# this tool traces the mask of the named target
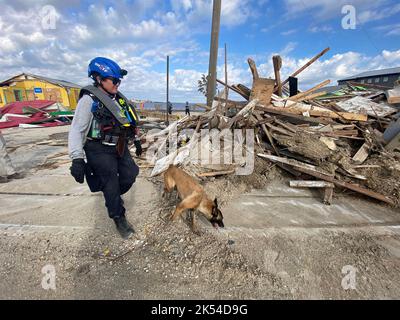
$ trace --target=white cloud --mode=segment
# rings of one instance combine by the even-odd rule
[[[370,22],[387,18],[392,16],[400,12],[400,4],[399,4],[392,6],[374,10],[367,10],[360,12],[362,13],[357,14],[357,21],[362,24],[364,24]]]
[[[333,28],[329,26],[324,25],[322,26],[314,26],[309,28],[309,31],[313,33],[330,32],[334,31],[333,30]]]
[[[281,32],[282,35],[287,36],[293,34],[297,32],[297,29],[292,29],[285,31]]]
[[[288,16],[292,17],[301,13],[307,14],[320,19],[332,18],[337,16],[341,16],[341,10],[344,5],[353,5],[356,9],[357,13],[363,10],[369,10],[378,8],[389,1],[385,0],[377,0],[373,1],[357,0],[315,0],[311,1],[299,0],[284,0]]]

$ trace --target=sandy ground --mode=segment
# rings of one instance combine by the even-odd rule
[[[167,201],[161,198],[162,185],[159,179],[148,179],[150,171],[143,169],[135,185],[124,197],[128,217],[137,231],[135,238],[125,241],[120,239],[106,213],[102,194],[91,194],[87,186],[77,184],[69,174],[69,163],[66,154],[65,138],[68,127],[39,129],[8,129],[3,132],[12,159],[19,170],[25,173],[25,178],[0,184],[0,299],[7,299],[267,299],[398,299],[400,295],[400,224],[399,211],[370,200],[347,194],[337,194],[331,207],[322,205],[320,194],[306,190],[294,190],[287,187],[287,178],[266,173],[264,180],[258,181],[257,190],[251,190],[235,181],[217,179],[206,185],[208,192],[220,197],[227,228],[216,231],[206,222],[201,222],[202,235],[198,236],[189,231],[186,221],[171,223],[164,218],[176,204],[174,197]],[[43,277],[42,268],[48,265],[54,266],[56,290],[45,290],[42,286]],[[37,144],[50,138],[57,139],[59,145]],[[346,266],[355,269],[355,276],[350,278]]]

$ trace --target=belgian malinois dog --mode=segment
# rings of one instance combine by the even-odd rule
[[[208,197],[200,184],[192,177],[181,169],[171,164],[164,174],[164,197],[168,191],[168,193],[172,192],[176,186],[181,202],[176,207],[170,217],[171,220],[176,220],[186,209],[190,209],[192,224],[192,232],[199,233],[195,222],[195,214],[194,210],[200,211],[210,222],[214,228],[224,227],[222,212],[218,209],[217,197],[213,201]]]

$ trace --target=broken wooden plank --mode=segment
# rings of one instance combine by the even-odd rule
[[[217,176],[224,175],[232,174],[236,172],[235,168],[234,170],[216,171],[210,172],[206,172],[195,174],[199,177],[213,177]]]
[[[367,158],[369,154],[370,148],[371,150],[371,145],[367,142],[365,142],[354,156],[352,159],[357,163],[362,164]]]
[[[286,129],[287,130],[294,133],[297,133],[296,127],[289,123],[284,123],[284,122],[279,120],[274,117],[274,122],[279,125]]]
[[[307,100],[311,100],[319,97],[322,96],[326,95],[326,91],[321,91],[323,92],[320,92],[308,95],[303,97],[297,100],[300,102],[301,101]]]
[[[387,100],[389,104],[399,104],[400,102],[400,86],[398,86],[393,89],[389,90],[386,92]]]
[[[338,119],[342,118],[346,120],[355,121],[364,121],[364,122],[368,120],[368,116],[366,115],[352,113],[344,112],[335,112],[325,109],[312,109],[312,107],[306,108],[300,106],[292,107],[277,107],[271,105],[267,106],[263,106],[257,107],[258,110],[262,110],[267,112],[276,111],[280,111],[288,113],[291,113],[299,115],[303,115],[304,112],[309,112],[310,116],[325,117],[334,119]]]
[[[253,81],[260,78],[259,76],[255,62],[250,58],[248,58],[248,63],[253,76]]]
[[[274,126],[273,125],[269,123],[265,123],[267,127],[274,131],[279,132],[285,135],[290,136],[294,136],[294,133],[290,131]]]
[[[278,162],[289,165],[295,168],[296,169],[303,169],[318,173],[327,177],[333,177],[333,174],[327,172],[313,165],[308,164],[292,159],[288,159],[286,158],[263,154],[258,154],[258,156],[265,158],[272,161]]]
[[[276,154],[279,155],[279,152],[275,145],[272,137],[265,124],[261,124],[261,127],[266,135]],[[254,112],[254,115],[258,121],[263,120],[263,118],[258,112]]]
[[[290,100],[295,101],[299,100],[299,99],[304,97],[323,87],[330,83],[330,81],[329,79],[322,82],[306,91],[300,93],[291,97],[290,96]]]
[[[274,55],[272,58],[273,62],[275,78],[276,83],[277,91],[278,96],[282,97],[282,87],[280,74],[280,70],[282,66],[282,60],[280,56],[278,55]]]
[[[218,79],[216,79],[216,81],[232,90],[233,91],[237,93],[247,100],[249,99],[249,95],[248,95],[237,88],[235,86],[231,86],[222,81]]]
[[[320,181],[300,180],[293,180],[291,181],[290,182],[290,187],[301,188],[334,188],[334,184],[326,181]]]
[[[271,97],[273,93],[275,82],[273,79],[259,78],[258,79],[254,79],[252,88],[250,96],[250,100],[256,99],[260,99],[260,104],[265,105],[269,105],[271,101]]]
[[[387,197],[374,191],[366,189],[356,184],[353,184],[337,180],[331,175],[326,174],[325,172],[321,172],[321,170],[316,170],[315,166],[304,164],[295,160],[290,160],[288,159],[269,155],[261,154],[257,155],[272,161],[287,164],[293,166],[297,170],[304,173],[326,181],[331,182],[338,186],[346,188],[376,199],[390,204],[395,205],[394,201]]]
[[[299,69],[293,73],[290,77],[295,77],[304,70],[317,60],[327,52],[331,49],[329,47],[325,49],[311,59],[304,65]],[[287,78],[282,84],[282,86],[289,82],[289,78]]]

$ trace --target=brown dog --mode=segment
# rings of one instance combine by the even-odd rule
[[[193,211],[197,209],[199,211],[208,219],[215,228],[224,227],[223,216],[218,207],[217,199],[215,197],[214,201],[210,200],[199,183],[195,179],[185,172],[175,166],[171,165],[164,174],[164,195],[168,192],[172,192],[176,185],[181,202],[176,207],[171,216],[171,220],[175,220],[177,218],[187,209],[191,209],[192,226],[192,230],[197,233],[199,233],[195,225],[195,215]]]

